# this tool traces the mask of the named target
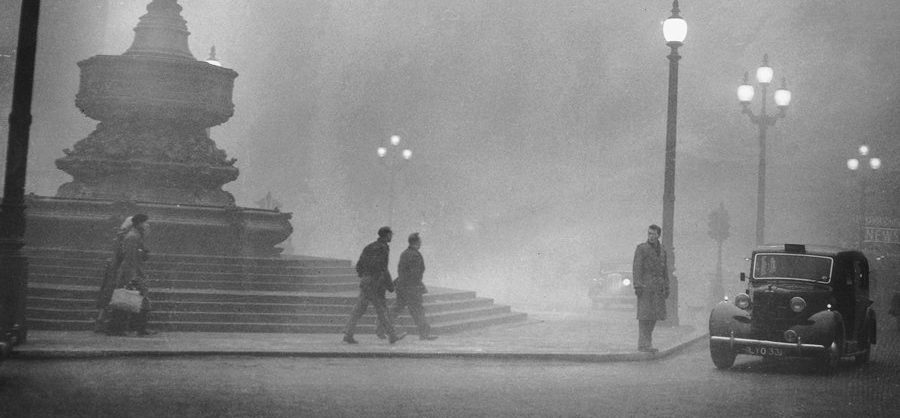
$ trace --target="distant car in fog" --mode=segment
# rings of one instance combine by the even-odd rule
[[[636,301],[632,285],[633,278],[632,273],[632,266],[629,264],[615,264],[603,269],[598,273],[592,276],[589,284],[588,295],[591,301],[591,305],[592,309],[634,309]]]

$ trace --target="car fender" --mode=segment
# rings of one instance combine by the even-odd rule
[[[746,337],[750,335],[750,313],[737,307],[731,303],[723,301],[714,306],[710,314],[709,323],[709,336],[725,336]]]
[[[820,344],[826,347],[830,346],[836,337],[842,339],[844,335],[843,320],[842,316],[838,311],[824,310],[811,315],[805,324],[796,325],[790,328],[796,332],[801,342],[811,344]]]

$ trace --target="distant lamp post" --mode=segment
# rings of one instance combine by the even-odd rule
[[[669,250],[668,269],[670,276],[670,301],[666,305],[668,319],[663,324],[677,326],[679,322],[678,315],[678,285],[677,278],[674,273],[675,269],[674,230],[675,174],[676,150],[676,133],[678,62],[681,57],[678,53],[678,48],[683,45],[687,30],[687,23],[679,14],[678,0],[673,1],[672,15],[663,22],[663,34],[667,45],[672,50],[668,56],[669,66],[666,141],[664,181],[662,238],[664,247]]]
[[[412,149],[402,149],[399,154],[393,151],[388,151],[391,149],[399,149],[401,138],[397,135],[390,136],[390,146],[377,147],[377,155],[384,166],[388,169],[390,178],[388,218],[388,225],[393,225],[393,211],[395,196],[395,191],[396,173],[402,166],[405,162],[410,160],[412,156]]]
[[[782,86],[774,92],[774,100],[779,112],[775,115],[767,115],[766,110],[766,104],[767,88],[774,76],[774,70],[768,65],[768,57],[766,53],[763,58],[763,65],[756,70],[756,78],[761,90],[761,109],[758,115],[750,109],[750,105],[755,95],[755,88],[749,84],[749,74],[745,72],[743,84],[739,86],[737,92],[738,98],[743,108],[742,112],[748,115],[750,119],[758,128],[759,150],[760,148],[759,161],[757,205],[756,240],[757,245],[765,244],[765,193],[766,171],[766,133],[768,126],[773,126],[778,118],[784,118],[791,99],[791,93],[786,86],[786,79],[782,78]]]
[[[858,225],[859,232],[858,241],[858,249],[862,252],[865,239],[865,218],[867,178],[866,167],[871,170],[877,170],[881,168],[882,162],[880,158],[873,157],[869,157],[870,149],[867,145],[861,145],[858,149],[859,156],[856,158],[851,158],[847,160],[847,168],[852,171],[859,171],[860,195],[859,202]]]

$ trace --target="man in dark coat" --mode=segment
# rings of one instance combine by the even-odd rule
[[[391,319],[395,320],[405,308],[408,308],[418,330],[419,338],[423,340],[433,340],[438,338],[430,334],[430,326],[426,321],[423,303],[423,295],[428,291],[422,281],[425,269],[424,259],[419,251],[421,244],[421,239],[418,233],[413,233],[408,238],[409,247],[402,253],[398,265],[398,277],[394,283],[397,296],[396,301],[391,311]],[[381,332],[382,325],[379,321],[379,332]]]
[[[391,345],[403,338],[406,334],[397,334],[388,316],[384,290],[394,291],[393,283],[388,269],[389,255],[389,243],[392,238],[392,230],[386,226],[378,230],[378,239],[364,248],[356,265],[356,269],[360,280],[360,290],[358,301],[351,314],[344,333],[343,341],[349,344],[354,344],[358,343],[353,337],[357,323],[366,311],[370,302],[375,308],[378,321],[384,324],[384,329],[388,334]]]
[[[642,352],[655,352],[658,350],[652,347],[652,334],[656,321],[666,319],[666,310],[665,301],[669,295],[669,281],[667,267],[667,257],[666,250],[659,241],[661,229],[658,225],[650,225],[648,229],[648,237],[647,241],[638,245],[635,251],[633,265],[633,285],[637,300],[637,318],[639,325],[638,350]]]

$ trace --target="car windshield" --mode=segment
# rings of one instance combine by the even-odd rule
[[[789,278],[828,282],[831,275],[832,263],[832,258],[820,256],[777,253],[769,254],[760,253],[755,256],[754,265],[754,279]]]

